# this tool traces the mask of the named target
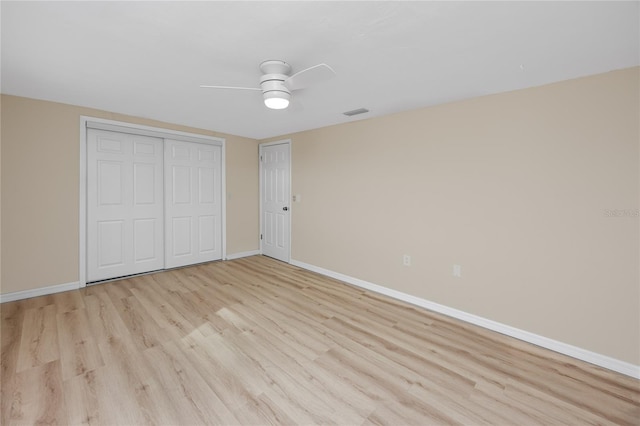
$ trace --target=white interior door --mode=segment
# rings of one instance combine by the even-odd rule
[[[169,268],[222,259],[222,228],[221,219],[222,215],[221,184],[221,146],[171,140],[165,140],[165,266]]]
[[[96,281],[156,270],[164,268],[163,213],[163,143],[162,139],[94,129],[89,129],[87,135],[87,282]]]
[[[290,262],[290,143],[285,143],[260,146],[261,174],[261,250],[264,255],[286,262]]]

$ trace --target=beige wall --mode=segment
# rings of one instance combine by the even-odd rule
[[[2,141],[1,172],[2,216],[1,245],[2,261],[1,290],[3,294],[78,281],[79,151],[80,116],[84,115],[226,138],[227,220],[227,254],[258,249],[259,220],[258,211],[258,148],[255,140],[79,107],[24,98],[2,95],[1,134]]]
[[[639,68],[634,68],[530,89],[495,95],[289,135],[292,140],[292,194],[301,194],[302,201],[292,205],[292,258],[374,283],[638,365],[640,361],[640,335],[639,218],[633,215],[639,207]],[[631,210],[631,216],[607,217],[607,210]],[[462,278],[452,278],[452,264],[462,264]],[[411,254],[413,266],[403,267],[402,254]]]
[[[227,135],[226,162],[227,196],[227,254],[231,254],[259,250],[259,161],[258,144],[256,140]]]

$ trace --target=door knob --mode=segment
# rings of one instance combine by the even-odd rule
[[[283,207],[283,211],[288,211],[288,207],[284,206],[286,207]]]

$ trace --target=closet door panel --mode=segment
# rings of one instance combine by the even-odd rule
[[[91,282],[161,269],[164,267],[163,177],[163,139],[102,130],[88,129],[87,136],[87,281]]]
[[[222,240],[221,229],[221,146],[171,140],[165,140],[165,210],[167,218],[165,233],[167,237],[165,249],[166,268],[175,267],[221,259],[222,255],[221,244]]]

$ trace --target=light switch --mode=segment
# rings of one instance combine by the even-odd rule
[[[461,277],[461,265],[457,264],[454,264],[453,267],[453,276],[456,277]]]

